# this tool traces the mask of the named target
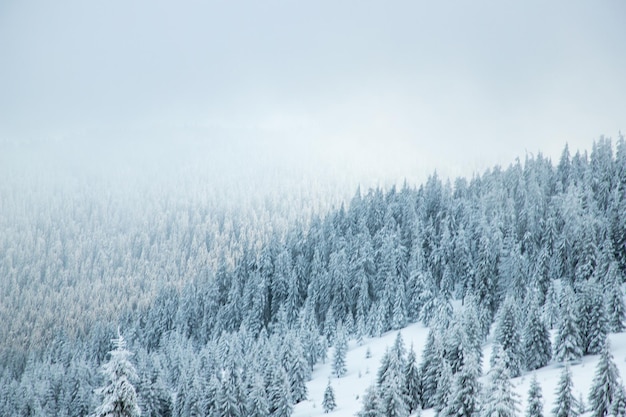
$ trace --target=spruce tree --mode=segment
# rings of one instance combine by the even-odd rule
[[[607,318],[604,301],[600,285],[594,278],[583,285],[583,290],[580,296],[581,301],[579,305],[579,327],[581,330],[583,342],[583,352],[586,354],[599,354],[602,350],[603,345],[608,331]]]
[[[524,327],[522,350],[524,354],[525,370],[535,370],[547,365],[550,360],[552,355],[552,351],[549,331],[543,322],[540,315],[540,307],[537,299],[531,305]]]
[[[432,408],[435,404],[435,398],[444,360],[439,336],[433,328],[429,332],[425,346],[422,355],[422,361],[420,365],[420,370],[422,393],[421,402],[423,409]]]
[[[589,395],[589,405],[593,417],[604,417],[608,414],[616,392],[619,388],[619,375],[610,350],[610,342],[606,340],[599,359]]]
[[[248,395],[246,411],[248,417],[268,417],[270,413],[268,401],[263,379],[258,373],[253,376],[252,386]]]
[[[347,347],[348,349],[346,337],[341,330],[337,335],[335,342],[335,347],[333,356],[332,367],[333,373],[336,377],[341,378],[347,373],[346,363]]]
[[[336,406],[335,396],[334,391],[331,385],[329,380],[326,388],[324,392],[324,395],[322,404],[324,412],[327,413],[331,412],[331,411],[335,410]]]
[[[543,397],[541,387],[537,380],[536,374],[533,374],[528,394],[528,400],[526,412],[526,417],[544,417],[543,412]]]
[[[554,350],[554,359],[559,362],[566,363],[577,361],[583,356],[583,342],[579,327],[579,323],[576,316],[578,305],[573,291],[570,286],[565,286],[562,293],[561,308],[561,315],[553,348]]]
[[[268,400],[270,415],[272,417],[290,417],[293,409],[293,403],[291,397],[288,377],[285,371],[279,364],[276,364],[271,371],[271,376],[268,391]]]
[[[421,391],[419,368],[417,367],[415,351],[413,350],[413,346],[411,346],[408,356],[405,369],[404,371],[405,387],[404,393],[407,400],[407,403],[410,413],[418,409],[420,405]]]
[[[493,349],[500,348],[500,358],[504,360],[504,365],[506,366],[511,377],[516,377],[521,374],[523,353],[522,350],[520,330],[517,321],[517,313],[513,300],[510,296],[503,304],[499,312],[496,330],[496,342]],[[497,356],[492,354],[492,359]],[[494,365],[493,360],[491,365]]]
[[[614,417],[626,417],[626,390],[621,382],[616,389],[610,409],[609,414]]]
[[[408,417],[409,411],[403,391],[403,387],[400,385],[398,380],[394,378],[388,378],[379,389],[380,389],[380,416],[387,417]]]
[[[307,392],[306,381],[309,375],[308,365],[305,357],[300,338],[295,336],[292,332],[288,332],[285,336],[285,342],[282,346],[282,365],[286,372],[289,379],[292,400],[297,404],[307,398]]]
[[[143,417],[154,417],[171,414],[172,408],[171,399],[164,380],[159,369],[156,367],[160,365],[158,363],[151,364],[150,369],[145,371],[145,376],[138,386],[138,395],[141,401],[140,406]]]
[[[542,313],[544,321],[549,329],[553,329],[557,327],[559,322],[560,311],[559,306],[559,293],[558,289],[556,285],[556,281],[551,281],[546,297]]]
[[[555,405],[552,411],[553,417],[577,417],[578,415],[575,399],[572,392],[573,384],[570,369],[568,363],[563,369],[558,385],[556,393]]]
[[[102,403],[96,410],[93,417],[139,417],[141,414],[135,389],[131,381],[138,378],[134,367],[128,359],[132,354],[126,348],[126,342],[118,331],[118,337],[112,340],[115,349],[110,352],[110,360],[102,366],[102,373],[105,377],[106,385],[97,390],[97,394],[102,396]]]
[[[610,332],[621,332],[625,330],[626,309],[624,302],[624,298],[621,287],[621,279],[619,275],[619,265],[614,261],[609,266],[606,279],[608,283],[606,293],[606,299],[608,327]]]
[[[377,373],[377,382],[379,386],[383,385],[386,380],[392,378],[397,380],[403,387],[405,383],[405,376],[404,371],[406,367],[406,359],[404,358],[405,352],[403,341],[400,333],[399,332],[391,349],[387,349],[381,361],[381,364]]]
[[[474,355],[467,355],[461,368],[454,376],[454,380],[450,397],[446,406],[442,411],[440,415],[450,417],[472,417],[477,416],[479,408],[479,399],[480,389],[478,365]]]
[[[222,417],[243,417],[245,413],[243,393],[241,391],[241,382],[236,370],[227,369],[222,371],[222,376],[216,399],[216,412]]]
[[[508,371],[504,361],[500,356],[500,352],[496,350],[495,355],[494,365],[489,372],[484,394],[480,415],[482,417],[514,417],[518,415],[519,405],[519,400],[516,393],[513,390]]]
[[[452,390],[453,376],[451,367],[447,361],[443,359],[442,363],[441,372],[437,381],[437,387],[434,398],[433,403],[434,410],[440,413],[449,402],[452,394]]]
[[[372,384],[368,389],[363,399],[363,405],[361,409],[357,414],[360,417],[380,417],[380,395],[378,386],[376,384]]]

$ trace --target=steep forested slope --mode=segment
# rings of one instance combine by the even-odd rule
[[[307,397],[305,382],[318,362],[326,357],[326,347],[341,345],[346,338],[362,339],[421,320],[433,329],[429,347],[433,361],[445,360],[450,380],[465,368],[464,357],[482,361],[481,347],[492,326],[498,350],[492,354],[511,375],[546,364],[540,344],[521,336],[520,317],[537,317],[567,339],[568,312],[560,306],[578,302],[586,316],[571,317],[578,327],[573,348],[565,341],[556,361],[575,360],[585,353],[598,353],[608,328],[579,327],[600,317],[618,328],[622,320],[619,303],[626,262],[626,144],[621,137],[615,151],[606,138],[594,143],[591,153],[570,154],[567,148],[556,166],[540,155],[516,162],[505,170],[498,167],[469,179],[460,178],[451,183],[432,175],[424,185],[357,191],[350,203],[331,213],[281,230],[261,234],[239,227],[229,212],[215,211],[203,201],[163,207],[155,196],[146,196],[146,205],[154,204],[163,221],[147,224],[140,221],[143,206],[138,215],[120,219],[116,226],[135,238],[116,242],[91,221],[90,213],[106,217],[105,209],[96,207],[81,214],[75,228],[83,228],[101,239],[77,246],[77,234],[67,225],[55,232],[55,218],[41,220],[44,233],[58,233],[59,238],[41,240],[41,263],[33,264],[25,248],[36,247],[37,229],[29,235],[3,225],[12,235],[30,239],[26,245],[3,240],[2,272],[14,297],[20,298],[18,271],[31,268],[30,279],[62,279],[66,265],[87,264],[104,278],[142,275],[156,298],[143,298],[135,306],[121,305],[126,312],[118,323],[136,355],[138,393],[145,415],[226,415],[289,415],[294,404]],[[60,333],[46,348],[21,361],[19,355],[5,356],[0,411],[19,410],[22,414],[66,412],[70,416],[95,405],[91,387],[100,385],[95,369],[105,359],[117,322],[93,317],[75,339]],[[422,407],[445,407],[447,399],[433,387],[420,398]],[[523,341],[539,351],[532,361],[516,357],[512,352]],[[452,345],[440,350],[456,336],[466,341],[465,357]],[[462,299],[464,315],[454,315],[452,301]],[[20,302],[14,302],[3,314],[21,313]],[[618,307],[599,311],[593,307],[606,304]],[[524,333],[542,335],[540,326]],[[17,329],[29,321],[27,317],[17,322]],[[423,373],[436,366],[425,363]],[[66,286],[81,285],[71,279]],[[153,241],[166,235],[166,242]],[[172,278],[177,285],[164,285]]]

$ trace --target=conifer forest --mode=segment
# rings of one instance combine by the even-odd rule
[[[626,416],[626,393],[613,356],[607,336],[626,330],[623,284],[626,277],[626,140],[621,136],[615,141],[600,137],[588,151],[565,148],[555,162],[539,153],[464,178],[446,179],[434,173],[423,183],[353,190],[343,204],[310,206],[288,196],[231,207],[207,186],[190,179],[177,189],[156,187],[138,192],[112,190],[105,184],[53,186],[44,178],[6,174],[0,184],[0,416],[290,417],[300,402],[314,400],[320,413],[341,415],[343,399],[336,390],[349,369],[348,350],[416,322],[429,330],[424,346],[409,346],[400,332],[372,371],[374,381],[359,397],[360,417],[404,417],[432,412],[441,417],[519,417]],[[561,374],[554,402],[544,404],[541,384],[533,378],[523,409],[510,381],[556,364]],[[580,400],[572,387],[571,370],[591,355],[598,355],[597,367],[589,365],[591,388]],[[322,363],[333,369],[320,381],[323,397],[311,399],[307,384]]]

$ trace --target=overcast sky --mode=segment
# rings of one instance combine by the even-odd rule
[[[60,140],[66,138],[115,150],[120,141],[135,141],[138,148],[157,141],[183,148],[191,142],[222,149],[235,159],[241,149],[265,149],[264,153],[244,152],[249,158],[279,154],[278,160],[322,162],[377,176],[383,173],[411,178],[436,169],[445,175],[469,174],[497,163],[507,166],[516,157],[541,150],[554,158],[568,141],[572,149],[590,149],[592,141],[602,135],[615,138],[626,126],[626,3],[622,0],[574,1],[344,1],[340,0],[232,1],[96,0],[57,1],[1,0],[0,5],[0,137],[5,142]]]

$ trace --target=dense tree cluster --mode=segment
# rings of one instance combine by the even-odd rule
[[[126,306],[118,321],[128,339],[137,368],[137,396],[143,415],[201,416],[287,416],[308,395],[305,384],[317,362],[325,360],[330,345],[335,374],[340,377],[346,369],[342,357],[347,339],[371,337],[421,319],[432,328],[419,365],[400,339],[386,352],[374,386],[365,395],[361,416],[405,416],[420,407],[470,417],[487,412],[510,416],[518,412],[516,400],[502,384],[505,379],[545,365],[548,361],[573,362],[585,354],[601,352],[607,332],[624,330],[624,307],[621,289],[626,265],[626,208],[626,142],[620,137],[615,154],[607,138],[594,143],[592,152],[571,155],[566,147],[556,167],[541,155],[517,162],[506,169],[497,167],[473,178],[444,182],[433,174],[423,186],[357,191],[350,203],[322,217],[314,216],[288,228],[255,232],[242,227],[242,220],[197,201],[192,205],[165,207],[159,216],[140,221],[139,216],[121,219],[115,226],[126,231],[108,238],[95,220],[105,216],[106,206],[77,206],[77,224],[62,221],[54,228],[56,217],[67,219],[63,209],[25,233],[16,244],[0,238],[0,273],[8,278],[24,273],[8,291],[17,298],[22,280],[89,280],[96,276],[145,276],[145,283],[157,282],[159,289],[154,298]],[[95,371],[107,357],[109,341],[118,323],[90,315],[83,332],[59,333],[41,349],[8,351],[2,358],[0,415],[83,415],[98,404],[92,390],[103,382]],[[493,326],[496,341],[487,390],[502,400],[492,404],[481,401],[479,379],[482,366],[482,345]],[[1,224],[11,237],[20,235],[20,226]],[[557,328],[555,344],[551,347],[546,329]],[[2,305],[4,317],[17,307],[12,303]],[[81,243],[81,227],[95,240]],[[571,415],[566,403],[554,415]],[[462,308],[454,310],[452,300],[462,300]],[[567,402],[567,381],[563,382],[563,401]],[[2,337],[16,334],[12,326]]]

